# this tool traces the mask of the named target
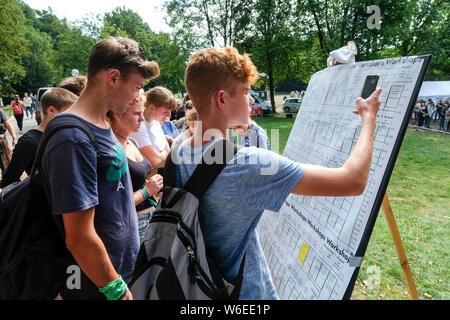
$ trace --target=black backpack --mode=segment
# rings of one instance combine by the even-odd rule
[[[67,276],[67,267],[75,262],[66,247],[64,239],[53,215],[43,189],[40,174],[37,170],[40,166],[42,156],[48,141],[55,132],[67,128],[77,128],[83,131],[90,139],[98,154],[97,142],[90,128],[75,116],[68,114],[52,119],[52,130],[46,130],[41,138],[31,172],[29,177],[6,187],[0,194],[0,300],[33,299],[54,299],[64,287]]]
[[[169,154],[164,171],[164,182],[163,195],[150,221],[138,254],[133,277],[130,286],[134,299],[147,300],[202,300],[217,299],[226,300],[239,298],[245,260],[245,253],[241,263],[239,273],[236,279],[227,279],[221,271],[210,258],[204,242],[202,229],[203,225],[199,204],[200,200],[228,161],[232,159],[239,147],[225,140],[220,140],[205,153],[211,152],[213,158],[216,150],[223,150],[223,155],[228,156],[221,164],[214,163],[210,164],[205,160],[205,155],[184,187],[176,188],[176,167],[172,160],[172,154]]]

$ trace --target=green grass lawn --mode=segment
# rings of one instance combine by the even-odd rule
[[[403,142],[387,191],[398,227],[407,255],[420,299],[424,300],[450,299],[449,247],[450,215],[450,136],[412,129],[408,129]],[[380,210],[358,277],[353,294],[352,299],[409,299],[407,287],[386,221],[384,214]],[[268,133],[270,139],[271,129],[278,129],[280,137],[279,153],[283,153],[294,119],[286,119],[283,114],[256,120]],[[380,284],[372,287],[369,282],[375,268],[380,271]]]

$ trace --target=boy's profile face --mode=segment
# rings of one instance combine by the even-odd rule
[[[155,119],[157,121],[161,123],[161,125],[166,121],[167,121],[170,119],[171,111],[170,107],[162,106],[155,107],[154,105],[150,105],[149,107],[149,111],[152,112]]]
[[[236,126],[247,126],[249,117],[249,106],[253,104],[254,101],[250,94],[251,87],[249,82],[237,82],[234,88],[234,95],[231,95],[229,90],[228,92],[229,96],[227,100],[227,107],[226,111],[227,117],[229,121],[229,127]]]
[[[119,76],[116,82],[115,87],[112,91],[112,104],[111,110],[115,112],[120,114],[124,113],[128,109],[129,105],[140,101],[140,93],[143,88],[145,84],[145,78],[139,73],[130,73],[127,77]]]

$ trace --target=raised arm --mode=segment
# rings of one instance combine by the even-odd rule
[[[352,112],[360,115],[362,120],[362,125],[361,132],[354,150],[341,168],[329,168],[313,165],[305,165],[305,170],[302,178],[292,191],[293,194],[319,196],[344,196],[359,195],[364,192],[370,170],[372,155],[373,143],[373,139],[376,126],[376,115],[381,104],[378,98],[382,91],[380,87],[367,99],[357,98],[356,105],[357,110]]]

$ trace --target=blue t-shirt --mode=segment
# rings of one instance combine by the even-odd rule
[[[165,135],[167,135],[173,138],[174,139],[180,134],[178,130],[174,124],[170,121],[165,121],[161,127]]]
[[[123,278],[127,283],[131,280],[135,262],[139,248],[138,226],[131,181],[128,169],[126,153],[116,138],[111,129],[102,129],[80,118],[91,128],[97,140],[100,154],[98,158],[88,136],[79,129],[71,128],[60,130],[50,139],[43,155],[41,168],[44,188],[54,215],[60,215],[84,210],[95,207],[94,227],[105,246],[114,268]],[[90,297],[95,292],[85,292],[83,287],[76,295],[83,297]],[[95,295],[98,295],[98,290],[91,285],[85,291],[96,290]],[[51,121],[46,129],[48,130],[53,126]]]
[[[241,146],[246,147],[254,146],[258,148],[264,148],[270,151],[270,143],[267,134],[264,129],[259,126],[259,125],[252,121],[250,126],[246,133],[242,135],[237,133],[231,129],[228,130],[228,140],[237,144]]]
[[[277,297],[268,266],[260,245],[257,226],[264,209],[278,211],[289,194],[303,176],[303,169],[299,164],[268,150],[254,147],[241,149],[227,165],[213,183],[201,200],[200,207],[205,227],[203,231],[207,247],[212,254],[211,257],[230,281],[238,276],[240,263],[246,249],[247,250],[240,299],[277,299]],[[178,151],[179,158],[175,160],[177,164],[177,186],[183,186],[192,174],[203,153],[216,139],[200,148],[191,148],[186,142],[182,143]]]

